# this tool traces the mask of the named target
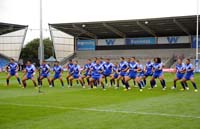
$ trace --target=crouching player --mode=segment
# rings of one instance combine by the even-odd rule
[[[192,64],[190,63],[190,59],[187,59],[186,62],[185,66],[186,72],[186,74],[185,75],[181,81],[182,87],[183,85],[183,90],[186,90],[184,89],[190,90],[188,89],[190,88],[185,85],[188,80],[190,80],[191,81],[193,86],[195,90],[193,91],[198,92],[196,84],[194,80],[194,68]]]
[[[124,57],[121,57],[120,60],[119,67],[118,65],[119,75],[117,79],[117,85],[116,89],[120,88],[119,87],[119,81],[122,80],[122,84],[125,85],[125,79],[126,73],[128,69],[128,63],[126,62]]]
[[[157,78],[159,79],[162,86],[163,90],[166,90],[166,84],[164,78],[163,72],[162,68],[163,70],[163,65],[161,61],[161,58],[157,58],[159,57],[155,58],[154,59],[153,70],[154,72],[152,77],[150,81],[151,87],[150,89],[154,88],[156,82],[155,81],[156,77]]]
[[[104,70],[103,74],[103,78],[105,78],[105,85],[108,86],[108,77],[111,77],[112,71],[112,70],[114,66],[111,62],[110,64],[110,59],[106,59],[106,61],[103,65]],[[112,83],[110,80],[110,85]]]
[[[8,74],[6,80],[7,86],[9,86],[9,81],[12,76],[15,76],[20,86],[21,86],[21,82],[19,76],[18,77],[18,72],[19,68],[17,63],[13,61],[15,60],[14,59],[10,59],[10,63],[8,64],[6,68],[8,72]]]
[[[72,87],[72,83],[74,79],[78,79],[80,82],[83,88],[85,88],[81,75],[81,68],[79,64],[78,66],[78,61],[74,61],[73,65],[75,66],[73,66],[72,75],[69,79],[69,83],[70,83],[69,87]]]
[[[23,72],[25,72],[22,80],[23,86],[22,88],[26,88],[27,84],[26,86],[26,80],[27,80],[31,79],[35,87],[37,88],[36,79],[35,81],[34,75],[36,71],[36,70],[35,66],[30,62],[32,61],[27,61],[26,68],[25,66],[25,71]]]
[[[54,76],[51,80],[51,86],[49,87],[54,87],[54,81],[57,79],[59,79],[63,88],[64,88],[64,84],[62,78],[62,74],[63,70],[62,66],[59,65],[59,61],[56,61],[54,65],[53,70],[55,72]]]
[[[176,89],[176,82],[179,80],[183,79],[185,72],[185,65],[183,64],[181,59],[178,59],[176,66],[176,76],[174,80],[174,87],[173,85],[172,89]],[[184,86],[183,89],[187,87],[188,87],[186,82],[181,82],[181,85]]]
[[[147,77],[154,75],[153,74],[153,64],[148,58],[147,60],[145,70],[145,75],[144,73],[145,76],[143,80],[145,85],[146,85],[146,81]]]
[[[42,86],[42,81],[44,78],[48,78],[47,79],[50,87],[51,84],[50,75],[50,68],[48,64],[47,65],[45,61],[43,61],[39,69],[40,71],[41,69],[41,72],[39,76],[38,83],[39,86]]]
[[[104,91],[105,89],[105,88],[102,77],[102,74],[104,70],[102,64],[101,66],[100,62],[98,58],[96,61],[96,64],[92,66],[92,76],[91,76],[89,85],[92,89],[94,84],[96,85],[98,81],[100,82],[103,89]]]
[[[135,61],[135,57],[133,57],[132,56],[131,61],[129,64],[128,75],[125,76],[125,86],[126,86],[125,90],[126,92],[129,88],[130,90],[130,87],[128,83],[129,80],[134,79],[137,83],[138,81],[138,85],[141,91],[142,89],[142,87],[139,82],[139,78],[138,80],[137,77],[138,65]]]
[[[88,59],[86,64],[84,66],[83,72],[85,72],[82,78],[83,80],[83,82],[85,78],[86,80],[88,85],[89,85],[89,79],[91,76],[91,68],[92,66],[91,59]],[[85,82],[84,82],[84,85],[87,83]]]
[[[114,65],[113,70],[113,74],[111,75],[110,82],[112,87],[113,85],[113,83],[116,88],[115,78],[116,79],[117,79],[119,75],[118,70],[118,64],[117,61]]]

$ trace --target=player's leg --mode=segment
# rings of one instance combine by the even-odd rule
[[[54,82],[57,78],[55,76],[54,74],[54,76],[51,80],[51,86],[49,87],[54,87],[54,85],[55,87]]]
[[[176,82],[180,79],[177,77],[175,77],[173,81],[173,85],[171,89],[174,90],[172,89],[176,89]]]
[[[42,86],[42,81],[44,78],[45,77],[41,75],[38,80],[38,85],[41,86]]]
[[[15,73],[15,76],[17,80],[19,85],[21,85],[21,81],[18,74],[19,73]]]
[[[101,77],[99,77],[99,81],[101,85],[103,90],[105,90],[104,81],[103,83],[103,78]]]
[[[11,77],[11,74],[9,72],[6,78],[6,83],[8,87],[9,85],[9,81]]]
[[[120,74],[117,79],[117,87],[115,88],[119,88],[119,82],[122,78],[122,76]]]
[[[150,79],[150,84],[151,88],[150,89],[154,88],[155,84],[156,84],[155,80],[157,77],[156,76],[152,76],[151,81]]]
[[[59,78],[62,88],[63,86],[64,88],[64,83],[61,75]]]
[[[35,87],[37,87],[37,85],[36,81],[34,77],[31,78],[31,79]]]
[[[81,76],[79,76],[78,79],[81,84],[82,87],[85,88],[84,82]]]
[[[193,76],[192,77],[191,75],[190,80],[195,90],[193,91],[198,92],[196,84]]]
[[[131,78],[128,76],[123,77],[125,78],[124,85],[125,83],[125,91],[129,89],[130,87],[128,82]]]
[[[74,78],[75,77],[71,76],[67,79],[69,80],[69,85],[68,86],[69,88],[72,87]]]
[[[93,77],[90,77],[89,80],[89,85],[92,89],[93,88],[94,82],[95,81]]]
[[[66,78],[67,82],[67,85],[71,85],[69,83],[69,79],[71,76],[71,74],[69,72]]]
[[[166,90],[166,83],[163,75],[160,75],[159,78],[160,82],[162,86],[163,90]]]
[[[28,78],[29,77],[25,76],[22,78],[22,82],[23,86],[22,88],[26,88],[27,84],[26,85],[26,80],[28,80]]]
[[[142,78],[138,76],[138,77],[135,78],[135,80],[137,83],[140,90],[141,92],[142,90],[142,84],[143,86],[142,82]]]
[[[47,77],[47,78],[49,85],[50,87],[51,85],[51,81],[50,77]]]

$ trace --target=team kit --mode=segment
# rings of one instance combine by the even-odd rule
[[[150,85],[149,89],[152,89],[157,86],[156,79],[159,79],[162,87],[162,90],[166,90],[166,84],[163,72],[164,65],[159,57],[154,58],[152,62],[149,58],[148,58],[144,67],[139,60],[133,57],[126,59],[124,57],[120,57],[120,62],[111,63],[110,59],[94,58],[93,60],[89,58],[83,68],[79,65],[77,60],[73,61],[70,59],[66,67],[68,74],[66,75],[67,85],[69,88],[76,84],[72,82],[76,79],[76,83],[80,85],[84,88],[87,86],[91,89],[99,87],[103,87],[101,88],[106,91],[106,87],[111,87],[112,85],[115,89],[119,89],[122,83],[125,91],[131,90],[131,87],[129,81],[133,79],[133,85],[139,88],[139,91],[143,92],[143,89],[147,84],[146,80],[149,76],[150,80]],[[61,86],[64,87],[64,83],[63,78],[64,67],[61,66],[57,60],[52,69],[44,60],[38,69],[30,62],[32,61],[27,61],[25,69],[23,71],[24,74],[21,80],[18,74],[18,68],[19,70],[18,64],[13,60],[15,59],[10,59],[10,63],[7,65],[6,69],[8,73],[6,81],[7,86],[9,86],[9,81],[12,76],[15,76],[20,86],[22,83],[22,88],[26,88],[27,84],[26,83],[27,80],[32,80],[35,87],[37,88],[42,86],[43,79],[47,79],[50,87],[54,87],[54,81],[58,79],[61,83]],[[176,74],[173,81],[174,83],[171,89],[176,89],[176,82],[179,81],[181,85],[181,90],[189,90],[188,86],[187,81],[191,81],[194,88],[194,92],[198,92],[198,90],[194,78],[194,68],[189,59],[188,59],[183,63],[182,59],[178,59],[175,70]],[[35,73],[39,70],[39,76],[36,80]],[[51,71],[55,72],[54,73],[53,77],[50,77]]]

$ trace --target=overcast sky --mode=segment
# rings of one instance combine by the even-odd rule
[[[91,21],[106,20],[116,20],[129,19],[152,18],[159,17],[178,16],[191,15],[195,15],[197,11],[197,0],[43,0],[43,23],[44,28],[48,28],[48,23],[62,23]],[[0,0],[0,22],[13,23],[25,25],[29,25],[29,29],[39,29],[39,0]],[[36,37],[39,37],[39,31],[34,30],[33,32],[29,30],[26,38],[26,42]],[[44,31],[44,36],[48,37],[50,32]]]

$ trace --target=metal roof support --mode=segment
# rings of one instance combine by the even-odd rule
[[[138,21],[137,22],[136,21],[137,25],[150,34],[155,37],[157,37],[156,33],[148,27],[142,24]]]
[[[180,29],[188,35],[191,35],[187,28],[185,27],[179,22],[174,18],[173,21]]]
[[[119,36],[123,38],[126,38],[126,34],[113,27],[109,25],[104,22],[103,23],[104,28],[105,27]]]
[[[97,36],[94,34],[90,32],[89,32],[86,30],[77,26],[74,24],[72,24],[73,27],[78,30],[85,34],[94,39],[97,39]]]

